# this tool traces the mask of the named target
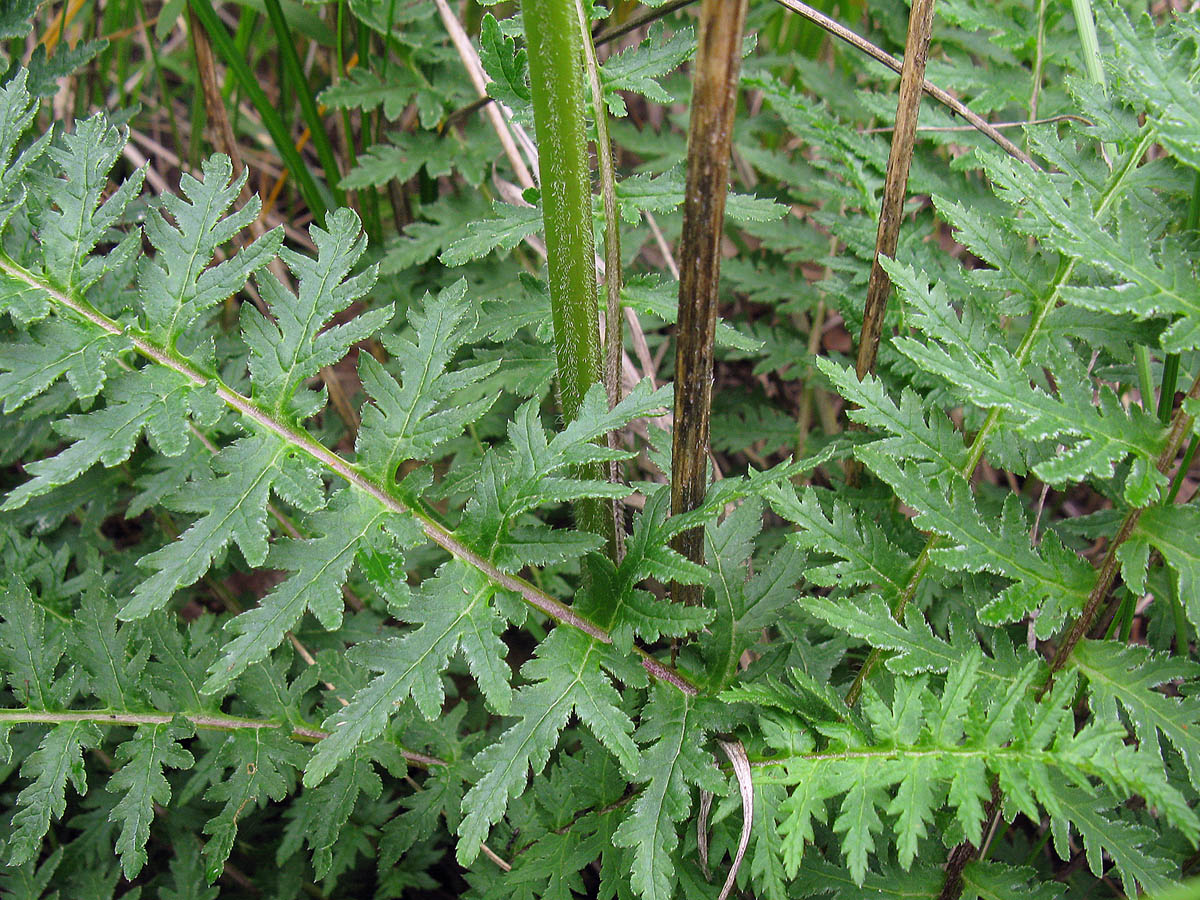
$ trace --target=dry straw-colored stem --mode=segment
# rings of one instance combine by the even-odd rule
[[[856,371],[860,380],[874,370],[891,283],[880,257],[894,257],[897,245],[914,145],[928,51],[932,30],[934,0],[915,0],[910,11],[905,55],[900,67],[901,79],[877,232],[876,245],[864,304],[862,325],[859,338]],[[859,485],[863,470],[860,462],[850,458],[845,467],[847,483],[853,488]],[[857,431],[861,426],[852,422],[849,427]]]
[[[897,108],[878,226],[875,252],[868,286],[857,356],[856,371],[860,380],[874,369],[891,282],[880,261],[881,257],[893,257],[896,251],[915,139],[924,75],[932,31],[935,0],[915,0],[910,13]]]
[[[674,427],[672,457],[672,513],[679,514],[697,508],[706,491],[715,326],[725,205],[728,188],[732,133],[741,63],[742,34],[746,11],[746,0],[704,0],[701,7],[698,48],[694,66],[688,145],[688,165],[682,235],[675,382]],[[698,528],[683,532],[674,540],[674,548],[692,561],[703,562],[703,531]],[[672,584],[672,598],[677,602],[698,603],[703,594],[700,586]]]
[[[881,262],[881,257],[895,257],[913,152],[925,71],[932,30],[935,0],[915,0],[910,12],[895,121],[878,224],[876,244],[866,295],[856,363],[856,376],[861,380],[874,370],[891,286],[890,279]],[[846,466],[847,482],[856,488],[861,478],[863,466],[852,459]]]

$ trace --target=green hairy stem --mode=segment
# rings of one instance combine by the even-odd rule
[[[597,288],[591,205],[592,190],[585,131],[582,43],[573,0],[526,0],[522,6],[529,57],[533,106],[539,149],[539,166],[560,403],[566,423],[574,421],[587,390],[602,379],[602,354],[596,298]],[[579,526],[606,538],[615,556],[616,528],[611,505],[588,499],[575,504]]]

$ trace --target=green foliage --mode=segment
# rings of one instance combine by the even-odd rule
[[[722,790],[723,782],[712,765],[711,757],[702,750],[704,728],[698,702],[684,693],[659,687],[654,690],[637,733],[639,743],[646,746],[637,774],[637,781],[648,784],[634,803],[630,814],[613,837],[615,844],[633,849],[632,886],[641,896],[655,898],[673,896],[672,882],[677,878],[673,858],[679,842],[677,824],[687,818],[692,809],[692,785],[711,791]]]
[[[195,762],[190,752],[180,746],[179,741],[192,735],[193,727],[187,720],[172,723],[140,726],[136,731],[134,737],[120,746],[116,762],[121,766],[109,782],[110,790],[127,792],[113,808],[111,819],[121,824],[121,834],[114,847],[121,854],[123,871],[127,878],[133,878],[147,862],[146,847],[156,804],[167,804],[171,797],[171,788],[163,773],[164,768],[188,769]]]
[[[100,45],[84,44],[10,68],[0,92],[0,638],[0,893],[17,897],[401,896],[715,898],[739,848],[744,792],[717,747],[740,744],[751,763],[748,850],[734,889],[773,900],[827,896],[1045,898],[1165,892],[1182,880],[1200,838],[1200,674],[1187,633],[1200,627],[1200,522],[1177,456],[1196,435],[1196,379],[1200,33],[1195,13],[1155,21],[1097,2],[1107,92],[1082,76],[1073,19],[1052,3],[942,0],[928,75],[990,120],[1052,119],[1008,132],[1038,166],[1005,156],[975,131],[920,131],[897,259],[881,261],[894,286],[875,372],[860,380],[842,353],[857,338],[888,154],[894,83],[847,50],[812,63],[783,9],[754,4],[732,170],[713,421],[714,481],[700,509],[671,517],[667,438],[673,387],[629,377],[611,409],[601,384],[582,393],[568,423],[556,406],[541,191],[517,192],[489,119],[457,112],[476,95],[430,3],[352,0],[331,25],[296,3],[275,12],[337,72],[320,94],[346,132],[341,184],[360,211],[316,209],[308,231],[260,227],[264,208],[227,156],[213,155],[155,198],[115,113],[52,126],[38,98]],[[625,312],[638,322],[625,374],[667,370],[678,285],[655,268],[680,231],[684,120],[645,111],[684,99],[695,39],[687,13],[677,13],[602,55],[599,76],[617,150]],[[501,119],[532,128],[531,49],[507,6],[468,17]],[[623,554],[603,553],[601,536],[569,525],[572,502],[613,503],[625,528]],[[906,12],[882,4],[861,21],[880,45],[902,52]],[[0,10],[0,36],[24,45],[32,3]],[[671,543],[692,526],[705,529],[705,564],[684,559]],[[669,582],[703,585],[702,604],[671,605]],[[256,61],[250,6],[232,42]],[[589,5],[597,34],[628,10]],[[943,864],[963,842],[985,850],[963,867]],[[601,202],[571,212],[602,228]],[[928,104],[921,125],[958,123]]]

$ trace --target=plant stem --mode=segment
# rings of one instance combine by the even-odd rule
[[[1039,0],[1038,9],[1036,47],[1032,81],[1033,85],[1029,107],[1029,120],[1036,120],[1040,92],[1042,84],[1045,52],[1045,32],[1047,0]]]
[[[586,390],[599,381],[601,370],[591,207],[591,185],[585,141],[585,127],[582,104],[581,49],[572,0],[525,0],[522,7],[528,46],[534,114],[539,143],[540,171],[561,404],[567,421],[574,421]]]
[[[880,261],[881,257],[894,257],[896,250],[914,144],[926,64],[931,37],[935,0],[914,0],[909,18],[895,123],[891,145],[878,227],[875,251],[866,298],[856,366],[857,375],[860,380],[874,369],[891,282]]]
[[[1103,66],[1091,0],[1071,0],[1072,10],[1075,19],[1085,70],[1089,80],[1107,94],[1107,82]],[[1115,144],[1105,143],[1101,145],[1102,154],[1111,166],[1116,154]]]
[[[522,7],[529,61],[534,118],[539,146],[539,167],[560,403],[565,421],[574,421],[588,388],[602,380],[594,245],[592,227],[591,182],[586,143],[582,75],[582,49],[574,0],[524,0]],[[616,525],[611,504],[591,499],[576,503],[576,517],[578,526],[606,538],[611,556],[616,559]],[[603,477],[601,467],[595,465],[590,475]]]
[[[604,277],[606,300],[603,377],[610,409],[621,401],[620,367],[623,350],[620,295],[622,284],[622,270],[620,232],[615,192],[616,178],[608,127],[608,114],[601,83],[599,62],[591,35],[589,18],[581,0],[574,0],[588,83],[591,95],[596,136],[595,140],[597,163],[605,221],[604,244]],[[624,555],[624,530],[622,522],[621,501],[612,500],[613,535],[612,558],[619,562]],[[620,468],[614,460],[608,466],[608,481],[620,484]],[[618,444],[618,432],[610,431],[607,437],[609,447],[615,449]]]
[[[903,64],[884,50],[810,6],[798,0],[775,0],[781,5],[820,27],[833,36],[861,51],[898,74],[902,71]],[[960,116],[972,126],[986,136],[1007,153],[1036,169],[1040,168],[1028,154],[1003,135],[994,127],[972,111],[950,93],[926,79],[922,81],[922,90],[953,113]]]
[[[1057,305],[1062,288],[1069,282],[1079,259],[1063,257],[1046,294],[1033,311],[1028,329],[1014,354],[1018,365],[1025,365],[1047,318]],[[1152,127],[1146,126],[1137,144],[1120,167],[1114,173],[1094,209],[1094,216],[1098,219],[1104,215],[1117,197],[1121,196],[1126,180],[1154,141],[1155,134]],[[929,566],[929,553],[940,543],[941,535],[931,534],[919,555],[903,592],[892,610],[893,617],[899,622],[907,605],[915,595],[918,586]],[[983,455],[988,439],[1000,420],[1002,409],[992,408],[968,449],[967,459],[962,470],[963,478],[969,482]],[[863,684],[883,654],[876,647],[871,651],[859,672],[846,697],[847,705],[854,705],[860,695]]]
[[[1135,365],[1138,381],[1138,388],[1141,399],[1141,407],[1148,413],[1156,413],[1151,360],[1149,349],[1145,345],[1139,344],[1134,347]]]
[[[619,222],[617,216],[615,186],[615,173],[608,127],[607,107],[604,100],[597,55],[591,38],[589,21],[581,0],[574,0],[586,73],[591,96],[596,136],[596,155],[605,221],[605,234],[604,275],[606,294],[606,323],[604,365],[604,378],[610,409],[620,401],[619,367],[622,350],[622,331],[620,322],[621,258]]]
[[[1167,494],[1164,500],[1164,506],[1174,503],[1175,499],[1190,468],[1200,442],[1200,435],[1194,435],[1191,440],[1178,469]]]
[[[1132,533],[1145,508],[1130,509],[1126,514],[1117,533],[1109,543],[1096,583],[1089,595],[1087,603],[1058,649],[1050,665],[1051,677],[1064,666],[1074,648],[1086,634],[1096,613],[1108,595],[1120,565],[1118,549]],[[1181,404],[1176,413],[1166,444],[1157,461],[1158,471],[1165,473],[1174,461],[1193,423],[1193,417],[1185,411],[1185,405]],[[1187,395],[1187,399],[1200,399],[1200,375],[1194,381]]]
[[[23,708],[19,709],[0,709],[0,724],[43,724],[56,725],[74,722],[89,722],[103,725],[138,726],[167,724],[177,718],[185,719],[198,729],[229,731],[243,729],[261,730],[290,728],[291,738],[312,744],[329,736],[329,732],[315,727],[295,725],[274,720],[252,719],[216,713],[168,712],[132,712],[103,709],[89,710],[39,710]],[[409,763],[424,767],[446,764],[443,760],[401,748],[401,753]]]
[[[728,190],[732,132],[741,62],[741,39],[746,13],[746,0],[702,0],[698,49],[694,64],[693,89],[688,142],[688,166],[681,241],[672,462],[672,514],[676,515],[692,510],[702,502],[706,491],[714,342],[725,203]],[[673,542],[674,548],[692,561],[703,562],[703,528],[694,528],[680,533]],[[703,586],[672,583],[671,592],[675,602],[697,603],[702,599]]]
[[[903,63],[879,47],[810,6],[797,0],[775,0],[781,5],[899,74]],[[1036,170],[1041,169],[1032,158],[997,129],[947,91],[925,79],[922,85],[924,93],[961,118],[1012,157],[1020,160]],[[594,46],[600,46],[698,0],[674,0],[662,6],[646,10],[643,14],[603,32],[594,39]],[[494,102],[488,96],[480,99],[449,114],[444,122],[444,126]]]
[[[624,22],[606,29],[596,37],[595,42],[597,46],[616,39],[653,22],[697,1],[695,0],[671,0],[657,7],[644,9],[637,15],[631,17]]]
[[[935,0],[914,0],[910,12],[897,106],[878,224],[875,250],[864,303],[862,324],[858,345],[856,372],[860,381],[874,370],[891,286],[891,282],[881,262],[882,257],[894,258],[896,251],[913,152],[925,71],[932,31]],[[862,464],[852,458],[847,462],[846,475],[848,485],[856,488],[861,478]],[[862,428],[852,423],[851,428]]]
[[[263,91],[258,81],[245,62],[236,52],[234,45],[209,0],[188,0],[189,5],[214,46],[234,75],[259,114],[281,157],[296,183],[315,220],[323,225],[328,207],[314,178],[297,151],[279,113]]]
[[[1090,0],[1072,0],[1072,7],[1080,42],[1085,69],[1089,80],[1106,94],[1107,83],[1103,68],[1097,32]],[[1135,365],[1142,408],[1148,411],[1154,410],[1153,381],[1149,348],[1142,344],[1134,346]],[[1112,159],[1116,153],[1114,145],[1103,144],[1102,149],[1106,159]]]
[[[225,405],[293,446],[299,451],[394,513],[412,517],[427,538],[455,558],[478,571],[494,583],[512,592],[526,603],[559,623],[575,628],[603,643],[612,643],[606,630],[522,578],[502,571],[462,541],[449,529],[422,508],[411,507],[399,499],[391,489],[365,476],[359,468],[328,448],[303,428],[282,421],[262,409],[248,397],[228,387],[217,377],[203,373],[192,364],[172,351],[133,333],[86,302],[62,291],[0,253],[0,272],[38,291],[59,306],[68,309],[91,325],[126,340],[130,348],[152,362],[174,371],[199,387],[208,387]],[[648,673],[691,696],[698,691],[685,676],[635,645],[633,652]]]
[[[1178,353],[1171,353],[1165,359],[1163,365],[1163,371],[1157,411],[1160,420],[1164,425],[1170,422],[1178,379],[1180,364],[1180,357]]]

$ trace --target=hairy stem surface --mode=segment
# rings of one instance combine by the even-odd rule
[[[597,291],[591,205],[591,180],[586,145],[581,41],[575,0],[525,0],[522,6],[530,70],[533,108],[539,148],[539,165],[560,402],[565,421],[574,421],[588,387],[602,380],[602,356],[596,298]],[[575,505],[579,526],[607,539],[611,556],[616,557],[616,530],[612,505],[596,500],[584,500]]]

